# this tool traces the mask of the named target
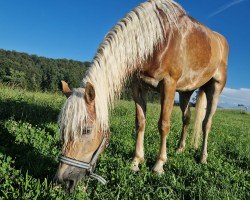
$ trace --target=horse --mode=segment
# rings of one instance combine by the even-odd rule
[[[159,92],[161,97],[161,110],[158,125],[161,140],[158,157],[152,171],[159,174],[165,173],[163,167],[167,160],[167,151],[166,142],[170,129],[170,117],[173,109],[175,93],[179,93],[183,125],[179,144],[177,152],[182,152],[185,148],[188,127],[190,122],[190,112],[189,101],[193,92],[198,89],[199,93],[196,105],[196,111],[194,131],[194,146],[197,150],[199,143],[199,137],[201,130],[203,134],[203,139],[200,163],[207,163],[207,144],[213,116],[216,110],[220,94],[226,84],[227,74],[228,53],[229,49],[227,41],[224,36],[211,30],[201,23],[189,16],[179,4],[171,0],[150,0],[140,4],[111,29],[98,49],[89,69],[86,73],[79,88],[71,89],[67,83],[62,80],[62,92],[68,97],[59,115],[60,134],[63,142],[62,153],[59,166],[55,178],[60,183],[65,183],[68,190],[73,191],[77,183],[82,177],[89,175],[105,183],[103,178],[93,173],[99,156],[107,146],[110,137],[109,128],[109,110],[113,107],[115,99],[119,98],[121,91],[128,79],[133,80],[131,85],[136,111],[135,123],[137,136],[134,156],[131,165],[131,169],[136,172],[140,170],[139,166],[144,160],[144,136],[146,121],[146,95],[148,88],[152,88]]]

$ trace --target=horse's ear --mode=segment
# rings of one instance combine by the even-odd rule
[[[71,90],[66,82],[62,80],[61,82],[61,86],[63,94],[68,98],[72,93],[72,91]]]
[[[91,83],[87,82],[86,84],[85,91],[85,98],[86,102],[90,104],[91,103],[94,101],[95,97],[95,91],[93,85]]]

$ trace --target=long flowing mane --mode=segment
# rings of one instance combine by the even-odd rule
[[[86,82],[89,82],[94,85],[96,96],[95,100],[97,120],[103,131],[108,127],[108,115],[109,107],[113,105],[115,98],[118,97],[125,82],[135,72],[139,70],[141,65],[152,55],[156,47],[163,42],[166,36],[166,31],[170,31],[172,30],[164,30],[168,27],[170,29],[174,26],[178,26],[178,16],[181,14],[185,14],[185,12],[181,6],[172,0],[151,0],[141,4],[132,11],[130,12],[109,32],[100,46],[88,72],[83,80],[83,88]],[[81,113],[84,112],[85,106],[75,106],[78,108],[77,113]],[[72,127],[73,122],[71,124],[63,125]],[[66,107],[67,101],[62,111],[63,113]],[[71,116],[72,121],[75,117]],[[68,101],[72,101],[69,98]],[[71,111],[73,116],[73,111]]]
[[[138,68],[138,66],[144,62],[153,52],[156,45],[161,43],[165,37],[163,28],[165,23],[160,11],[164,13],[170,25],[170,27],[176,25],[177,27],[177,16],[180,11],[184,12],[180,5],[171,0],[152,0],[141,4],[132,11],[124,18],[109,32],[100,46],[94,59],[91,67],[83,80],[84,83],[88,81],[94,85],[96,92],[96,108],[97,118],[104,130],[108,125],[108,108],[113,105],[114,100],[119,94],[127,78],[131,76]]]

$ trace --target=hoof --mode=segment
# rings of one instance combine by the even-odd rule
[[[207,164],[207,160],[205,159],[201,159],[200,163],[203,164]]]
[[[177,154],[183,153],[184,151],[184,147],[179,147],[176,151]]]
[[[143,158],[139,158],[135,157],[132,162],[131,167],[130,166],[131,171],[135,172],[135,173],[140,171],[139,165],[145,160]]]
[[[160,160],[159,159],[155,165],[152,170],[154,170],[152,171],[159,175],[163,175],[165,172],[163,168],[163,166],[165,162]]]
[[[165,171],[163,169],[158,171],[157,171],[153,169],[153,172],[158,175],[161,176],[165,174]]]
[[[139,165],[132,164],[130,169],[131,169],[132,172],[136,173],[140,171],[140,170],[138,166]]]
[[[152,170],[155,174],[160,175],[164,175],[165,173],[164,169],[162,168],[164,167],[159,168],[155,168],[155,166]]]
[[[139,165],[143,163],[144,162],[144,158],[143,157],[139,158],[140,157],[134,157],[133,162],[132,160],[131,168],[130,166],[131,171],[135,172],[139,172],[140,170]]]
[[[207,155],[205,155],[203,154],[200,161],[201,164],[207,164]]]

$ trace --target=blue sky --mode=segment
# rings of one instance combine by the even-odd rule
[[[0,48],[4,49],[20,51],[47,57],[56,58],[65,58],[83,61],[91,61],[98,46],[106,34],[118,20],[128,12],[144,0],[116,1],[118,0],[74,0],[70,1],[66,0],[27,0],[23,1],[17,0],[0,0]],[[236,101],[229,100],[231,95],[237,94],[238,101],[243,99],[243,104],[250,105],[250,14],[249,10],[250,6],[250,0],[194,0],[190,1],[180,0],[178,2],[187,10],[188,14],[194,17],[214,30],[223,34],[228,39],[230,46],[228,81],[226,86],[228,90],[222,94],[227,96],[222,98],[221,103],[236,103]]]

